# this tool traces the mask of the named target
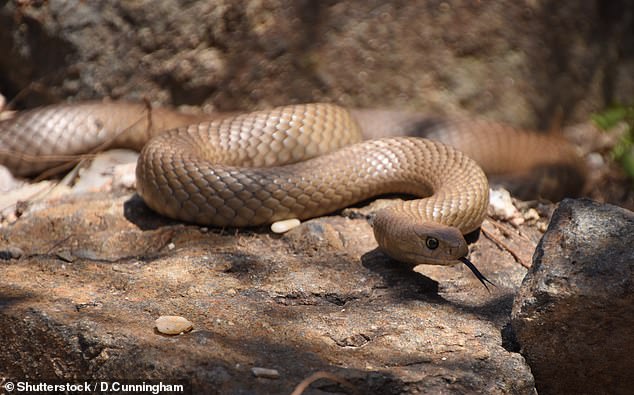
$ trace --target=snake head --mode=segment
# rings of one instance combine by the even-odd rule
[[[391,257],[399,261],[416,265],[421,264],[452,265],[457,263],[468,254],[468,246],[463,236],[457,228],[447,226],[435,223],[410,223],[406,226],[397,227],[392,224],[385,225],[375,220],[374,225],[374,232],[380,248]],[[390,228],[390,232],[386,231],[385,227]]]
[[[457,228],[436,224],[415,224],[410,233],[410,239],[405,243],[413,247],[406,254],[411,263],[420,264],[453,265],[457,263],[468,254],[468,246],[462,234]]]
[[[479,271],[466,257],[468,253],[467,243],[460,231],[456,228],[435,223],[427,223],[409,222],[405,226],[401,221],[400,226],[394,226],[390,216],[377,215],[373,222],[373,229],[380,249],[395,260],[416,265],[423,264],[450,265],[461,263],[465,264],[485,287],[489,291],[487,283],[496,286],[483,275]]]

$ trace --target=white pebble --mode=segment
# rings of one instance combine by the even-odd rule
[[[586,161],[588,165],[591,169],[600,169],[606,166],[605,161],[602,155],[598,153],[594,152],[587,154]]]
[[[538,220],[540,217],[538,211],[533,208],[531,208],[527,210],[527,211],[523,216],[525,220]]]
[[[156,327],[159,332],[165,334],[171,335],[175,335],[187,332],[193,329],[193,324],[184,317],[176,316],[160,316],[155,322]]]
[[[490,194],[489,211],[493,217],[503,220],[509,221],[517,225],[519,225],[524,222],[524,219],[513,203],[510,194],[507,190],[500,188],[496,189],[491,189]]]
[[[262,378],[276,379],[279,378],[279,372],[275,369],[262,368],[258,367],[253,367],[251,370],[254,376]]]
[[[271,228],[272,232],[277,233],[284,233],[300,225],[300,220],[295,218],[294,219],[290,219],[279,221],[276,222],[271,225]]]

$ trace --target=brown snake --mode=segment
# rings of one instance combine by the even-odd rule
[[[376,111],[350,111],[332,104],[313,104],[297,105],[203,121],[199,118],[161,109],[148,110],[144,105],[114,102],[52,106],[20,113],[11,119],[0,122],[0,162],[19,175],[31,175],[52,166],[47,157],[85,153],[98,146],[142,148],[137,167],[137,191],[149,207],[166,216],[184,221],[213,226],[256,226],[291,218],[305,219],[326,214],[377,195],[399,193],[415,195],[423,198],[398,203],[374,213],[373,228],[380,249],[397,260],[415,264],[442,264],[466,263],[482,281],[483,277],[466,259],[468,249],[463,235],[477,229],[483,221],[488,203],[488,181],[482,169],[465,154],[444,144],[416,137],[391,137],[362,141],[364,134],[403,134],[428,121],[413,115]],[[480,162],[494,172],[508,166],[530,172],[533,165],[524,158],[531,155],[504,154],[507,130],[484,123],[477,127],[489,131],[485,152],[480,155]],[[573,155],[549,141],[519,131],[511,138],[536,140],[538,147],[533,155],[561,156],[566,166],[574,166]],[[444,135],[474,124],[436,124],[436,129],[449,129]],[[467,150],[485,135],[477,135],[461,149]],[[469,140],[459,136],[453,144]]]

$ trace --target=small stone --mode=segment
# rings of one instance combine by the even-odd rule
[[[279,221],[276,222],[271,225],[271,231],[275,233],[284,233],[290,230],[299,226],[300,224],[300,220],[295,218],[294,219],[290,219]]]
[[[529,208],[523,215],[523,218],[528,221],[535,221],[541,218],[537,210],[533,208]]]
[[[155,322],[156,327],[159,332],[163,334],[172,335],[176,335],[188,332],[193,329],[193,325],[190,321],[183,317],[179,316],[160,316]]]
[[[175,248],[175,244],[173,243],[169,243],[167,246],[167,247],[169,250],[173,250]]]
[[[251,370],[254,376],[258,377],[259,378],[278,379],[279,377],[279,373],[276,369],[272,369],[257,367],[253,367]]]
[[[61,260],[69,263],[73,262],[76,258],[70,251],[63,250],[58,252],[55,255]]]
[[[18,259],[22,256],[24,255],[24,251],[18,247],[14,246],[9,246],[4,250],[0,250],[0,259],[5,260],[14,259]]]
[[[305,222],[302,226],[292,230],[284,235],[285,240],[290,242],[294,249],[306,251],[318,251],[324,249],[342,250],[345,248],[341,233],[332,225],[324,221],[318,219]]]
[[[491,189],[490,192],[489,212],[492,217],[499,219],[508,221],[515,225],[519,225],[523,223],[524,219],[519,211],[513,203],[510,193],[506,190],[501,188]]]
[[[592,152],[587,155],[586,162],[589,168],[595,169],[599,169],[604,168],[605,165],[606,167],[605,161],[603,157],[601,154]]]
[[[17,259],[23,256],[24,255],[24,251],[20,248],[15,246],[9,246],[7,250],[10,254],[13,259]]]

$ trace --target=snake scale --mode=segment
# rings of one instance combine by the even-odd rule
[[[142,150],[137,165],[137,191],[150,208],[168,217],[198,224],[218,226],[257,226],[291,218],[305,219],[326,214],[378,195],[397,193],[414,195],[421,198],[393,204],[374,213],[373,230],[380,249],[395,259],[403,262],[447,265],[462,262],[468,265],[481,281],[486,280],[466,258],[468,249],[463,235],[476,230],[483,221],[488,203],[489,184],[485,173],[473,159],[447,144],[456,145],[474,157],[491,173],[504,172],[507,167],[530,173],[541,156],[556,158],[566,167],[575,168],[576,157],[567,144],[552,143],[552,138],[518,131],[513,133],[494,123],[434,123],[430,129],[448,144],[418,137],[394,136],[364,140],[364,136],[415,134],[429,119],[387,111],[350,110],[331,104],[318,103],[288,106],[212,119],[181,114],[167,109],[151,109],[141,104],[118,102],[88,102],[57,105],[26,111],[0,123],[0,162],[17,175],[33,175],[59,162],[58,156],[86,153],[98,147],[125,147]],[[519,140],[525,150],[536,147],[533,151],[519,155],[505,146],[509,139]],[[481,130],[468,139],[459,133],[461,128]]]

